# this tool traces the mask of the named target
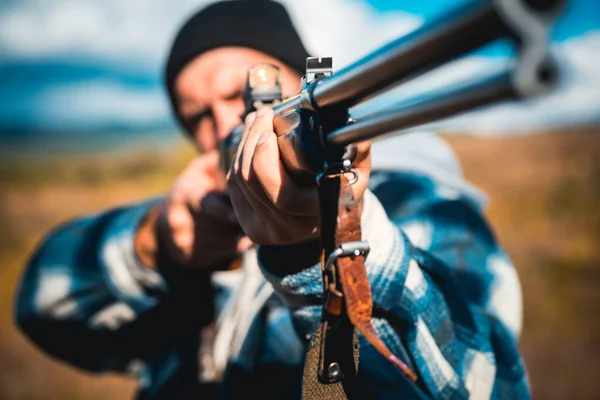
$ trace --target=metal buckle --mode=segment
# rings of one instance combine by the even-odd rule
[[[348,173],[352,173],[353,175],[352,179],[348,180],[350,185],[354,184],[358,179],[358,173],[356,169],[352,168],[352,163],[350,159],[345,159],[340,163],[325,163],[323,172],[316,175],[316,181],[318,186],[321,179],[327,176],[333,176]]]
[[[351,242],[343,243],[330,254],[325,265],[325,269],[329,272],[335,275],[333,270],[335,261],[339,258],[344,257],[354,257],[361,256],[367,257],[370,250],[369,242],[365,241],[355,241]]]
[[[325,272],[329,277],[329,283],[326,288],[324,295],[325,297],[324,310],[328,315],[322,332],[319,368],[318,373],[319,380],[323,383],[328,384],[340,382],[344,379],[345,375],[336,356],[331,351],[326,344],[327,340],[329,334],[336,334],[341,308],[343,305],[343,294],[337,290],[337,275],[335,269],[335,263],[337,259],[344,257],[355,257],[362,256],[366,257],[370,251],[370,247],[367,241],[355,241],[340,244],[329,256],[325,264]]]

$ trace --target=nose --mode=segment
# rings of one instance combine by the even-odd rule
[[[221,140],[229,134],[233,128],[242,123],[240,116],[243,110],[243,104],[221,103],[223,104],[213,105],[213,115],[216,129],[217,139]]]

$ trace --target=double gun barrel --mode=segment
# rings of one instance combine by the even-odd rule
[[[274,107],[276,119],[287,120],[282,124],[284,133],[278,139],[284,163],[297,168],[297,160],[304,158],[290,152],[318,154],[318,149],[308,147],[345,147],[357,142],[400,133],[409,129],[503,101],[527,99],[548,92],[559,80],[559,71],[551,56],[549,35],[551,27],[565,6],[565,0],[478,0],[469,2],[368,54],[345,68],[333,73],[330,58],[311,58],[307,60],[307,68],[300,93],[284,100]],[[507,40],[515,46],[515,58],[493,72],[422,95],[407,99],[396,106],[373,113],[356,120],[348,117],[351,108],[432,71],[498,40]],[[321,124],[321,130],[302,128],[290,133],[302,118],[288,118],[299,111]],[[239,143],[242,129],[234,129],[225,142],[230,152]],[[307,138],[301,135],[319,136]]]

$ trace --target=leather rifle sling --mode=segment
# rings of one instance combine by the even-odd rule
[[[358,387],[356,379],[358,368],[359,355],[357,331],[361,333],[369,343],[398,368],[412,381],[416,381],[416,375],[390,351],[376,333],[371,321],[373,305],[370,286],[364,262],[368,249],[365,242],[361,242],[361,218],[362,204],[357,203],[354,198],[350,181],[344,173],[320,176],[319,191],[322,218],[321,237],[323,251],[321,259],[323,278],[323,308],[320,324],[310,340],[305,361],[302,396],[303,400],[322,399],[363,399],[372,397]]]

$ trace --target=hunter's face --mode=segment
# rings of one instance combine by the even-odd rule
[[[241,116],[244,111],[242,92],[245,86],[248,69],[259,63],[270,63],[279,67],[281,71],[282,96],[286,97],[297,93],[300,88],[300,75],[274,58],[253,49],[238,47],[225,47],[209,51],[199,56],[185,67],[178,76],[175,82],[175,94],[177,99],[178,111],[188,130],[193,133],[196,142],[200,149],[207,151],[215,149],[219,140],[227,136],[234,127],[241,123]]]

